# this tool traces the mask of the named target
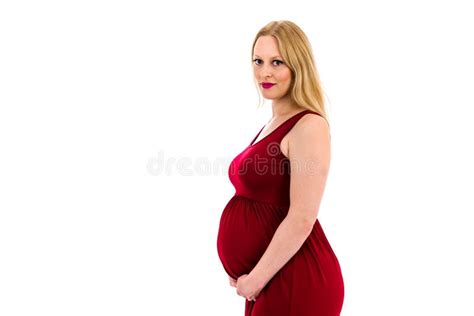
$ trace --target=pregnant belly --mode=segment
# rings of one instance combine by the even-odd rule
[[[221,216],[217,240],[217,247],[219,257],[227,274],[233,278],[237,278],[244,274],[248,274],[258,262],[268,246],[277,228],[286,215],[288,209],[273,205],[256,201],[242,196],[234,195],[224,208]]]

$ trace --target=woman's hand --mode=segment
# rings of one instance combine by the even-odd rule
[[[262,289],[253,279],[248,277],[248,274],[244,274],[237,279],[236,288],[237,294],[244,297],[248,300],[251,301],[252,299],[254,302]]]
[[[229,275],[229,282],[232,287],[236,287],[237,283],[237,281],[231,277]]]

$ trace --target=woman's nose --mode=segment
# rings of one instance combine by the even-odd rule
[[[272,77],[272,72],[268,70],[269,71],[263,71],[262,73],[264,78],[268,78]]]
[[[261,69],[261,74],[264,78],[268,78],[272,76],[273,72],[273,71],[270,66],[266,65],[264,65]]]

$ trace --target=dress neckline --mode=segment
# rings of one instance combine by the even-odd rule
[[[279,125],[272,131],[264,137],[258,141],[259,142],[254,143],[263,130],[265,126],[265,124],[254,139],[248,147],[249,148],[253,147],[257,145],[273,134],[275,132],[278,130],[289,121],[298,115],[304,112],[311,111],[307,109],[306,109],[295,114],[289,118],[284,121]]]

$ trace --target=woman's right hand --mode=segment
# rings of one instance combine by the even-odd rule
[[[232,287],[236,287],[237,282],[236,280],[229,276],[229,282]]]

